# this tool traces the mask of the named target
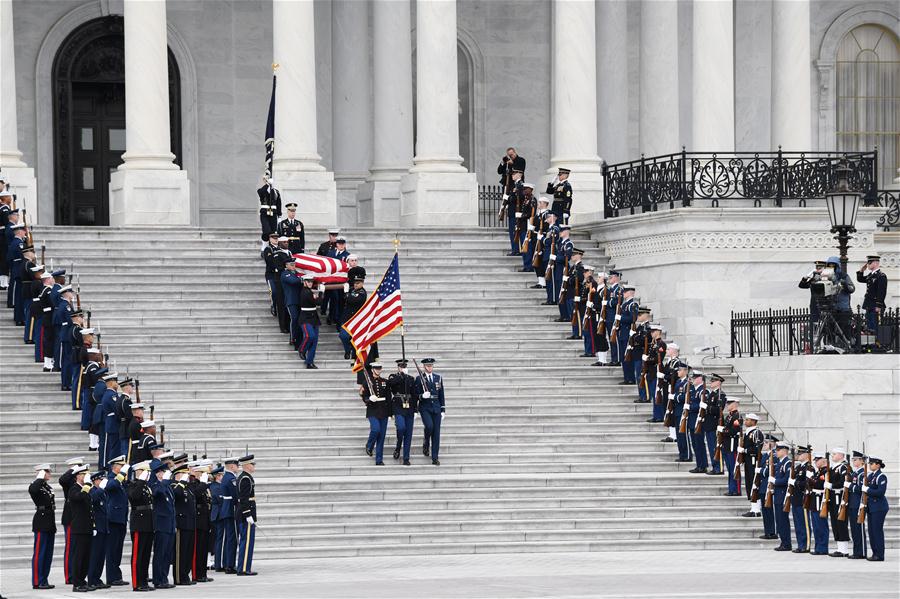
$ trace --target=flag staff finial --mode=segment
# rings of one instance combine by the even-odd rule
[[[278,63],[273,62],[272,65],[273,74],[278,67],[279,69],[280,64]]]
[[[395,233],[395,236],[393,240],[394,250],[395,248],[395,253],[397,253],[399,249],[400,244],[399,235],[398,233]]]

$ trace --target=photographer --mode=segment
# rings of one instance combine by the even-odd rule
[[[812,289],[812,283],[816,282],[820,280],[822,271],[825,266],[825,262],[821,261],[815,261],[814,270],[800,279],[799,288],[804,289],[810,289],[810,312],[811,322],[814,323],[819,320],[819,312],[815,294]]]
[[[847,273],[841,271],[840,259],[836,256],[831,256],[826,261],[826,268],[833,269],[834,274],[832,275],[831,279],[837,290],[834,296],[834,306],[835,318],[840,328],[843,332],[845,336],[850,337],[850,323],[852,314],[851,307],[851,296],[855,289],[855,285]]]

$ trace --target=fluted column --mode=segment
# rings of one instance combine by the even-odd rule
[[[734,129],[734,73],[733,0],[694,0],[693,5],[693,92],[692,137],[693,149],[698,151],[733,152],[735,144]]]
[[[175,164],[170,141],[169,100],[166,10],[166,0],[124,0],[125,77],[126,81],[126,151],[122,156],[123,162],[110,179],[110,224],[117,225],[169,224],[176,225],[190,224],[191,215],[188,175]]]
[[[17,206],[28,210],[28,224],[36,222],[37,212],[36,199],[36,182],[33,171],[22,159],[24,154],[18,149],[16,75],[13,14],[13,4],[11,0],[0,0],[0,69],[3,98],[0,102],[0,167],[6,177],[12,191],[16,196]]]
[[[552,3],[553,34],[552,51],[551,157],[548,178],[552,178],[560,167],[569,168],[572,172],[570,179],[573,189],[572,219],[570,224],[576,225],[597,219],[602,212],[602,174],[597,145],[598,134],[597,119],[596,16],[594,1],[572,0],[558,0]]]
[[[337,219],[335,177],[320,164],[321,157],[318,153],[314,8],[314,0],[273,0],[273,62],[279,65],[277,69],[275,136],[275,151],[273,163],[275,186],[281,191],[283,204],[290,201],[299,203],[298,215],[307,226],[334,226]]]
[[[339,223],[343,226],[357,225],[357,188],[368,178],[372,147],[372,96],[369,46],[368,13],[369,3],[357,0],[332,0],[332,55],[333,153],[332,166],[336,183]]]
[[[772,31],[772,87],[771,144],[773,148],[780,146],[787,151],[811,151],[811,92],[810,5],[809,0],[773,0]]]
[[[360,187],[359,202],[359,224],[364,225],[387,226],[399,223],[400,180],[412,166],[413,152],[413,139],[411,13],[409,0],[374,0],[372,4],[373,16],[373,113],[373,154],[368,183]]]
[[[678,9],[675,0],[642,0],[641,7],[640,76],[640,152],[648,156],[672,153],[682,150],[679,126],[678,75]]]
[[[597,4],[597,18],[598,120],[598,152],[610,163],[632,159],[628,154],[628,115],[629,107],[628,80],[627,3],[620,0],[600,0]]]
[[[423,225],[477,225],[478,214],[476,177],[462,166],[462,158],[459,153],[457,49],[456,0],[416,0],[416,79],[417,123],[414,165],[401,182],[401,224],[406,226]]]

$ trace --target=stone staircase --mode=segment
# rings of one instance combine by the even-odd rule
[[[155,406],[157,422],[165,423],[168,447],[217,458],[249,450],[258,457],[257,482],[260,522],[256,558],[442,553],[763,547],[760,520],[736,517],[748,506],[745,500],[723,496],[724,478],[686,474],[693,464],[676,464],[673,444],[661,443],[662,427],[646,423],[648,406],[634,404],[634,387],[620,387],[621,369],[588,367],[580,341],[566,341],[567,327],[555,322],[557,308],[539,305],[544,292],[529,289],[534,276],[515,272],[522,261],[504,255],[509,242],[504,231],[477,229],[414,230],[403,234],[399,253],[408,357],[436,356],[448,390],[439,469],[419,453],[406,468],[386,456],[388,467],[376,468],[363,449],[368,427],[350,368],[333,328],[322,326],[316,372],[305,370],[270,314],[255,230],[67,228],[37,229],[35,243],[45,242],[56,267],[75,264],[82,300],[119,370],[140,377],[142,400]],[[0,458],[0,567],[26,566],[32,550],[31,503],[26,490],[35,462],[59,463],[75,455],[88,455],[86,437],[55,374],[44,374],[5,311],[0,323]],[[371,292],[393,254],[390,233],[371,229],[346,230],[351,250],[361,256]],[[732,374],[727,375],[726,393],[741,397],[743,408],[765,413]],[[379,344],[386,371],[401,351],[397,332]],[[607,263],[596,243],[576,236],[588,263],[601,267]],[[898,520],[893,511],[888,520],[890,543],[896,544]],[[322,231],[308,231],[309,246],[326,237]],[[421,446],[422,423],[417,421],[413,448]],[[395,437],[392,424],[386,445],[392,449]]]

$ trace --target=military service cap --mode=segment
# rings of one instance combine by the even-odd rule
[[[851,457],[855,459],[865,459],[866,455],[861,452],[856,450],[854,450]]]
[[[882,467],[883,469],[885,466],[885,462],[880,458],[872,456],[869,456],[868,460],[870,464],[871,463],[875,463]]]
[[[711,381],[724,382],[724,378],[720,375],[715,373],[713,373],[709,376]]]
[[[422,365],[423,364],[433,364],[437,361],[435,359],[430,357],[426,357],[421,360]]]
[[[745,415],[745,419],[748,419],[753,420],[758,422],[761,418],[755,413],[750,413]]]
[[[292,203],[288,203],[285,205],[286,209],[290,210],[295,209],[297,208],[298,204],[294,202],[290,202]]]
[[[567,168],[563,168],[561,166],[558,170],[558,173],[561,174],[570,174],[571,170],[572,169]]]
[[[105,471],[101,470],[97,470],[99,471],[92,473],[90,477],[92,481],[97,480],[103,479],[106,475]]]
[[[255,464],[255,457],[253,454],[249,454],[251,455],[244,456],[239,459],[239,463],[242,464]]]
[[[34,468],[35,471],[41,471],[41,470],[45,471],[52,472],[52,465],[48,463],[45,463],[37,465]]]

